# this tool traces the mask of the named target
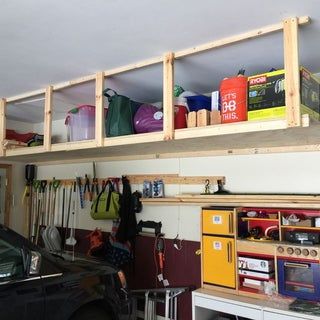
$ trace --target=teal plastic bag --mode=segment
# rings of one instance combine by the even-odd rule
[[[109,106],[105,122],[105,132],[107,137],[112,137],[126,135],[134,134],[133,117],[141,103],[136,102],[127,97],[122,95],[118,95],[113,89],[108,88],[103,91],[104,96],[108,98]],[[111,91],[114,95],[109,95]]]

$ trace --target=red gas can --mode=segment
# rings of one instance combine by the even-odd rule
[[[188,111],[186,107],[182,105],[175,105],[174,110],[175,108],[175,112],[174,125],[175,129],[179,129],[186,128],[187,126],[187,117]]]
[[[220,84],[221,118],[221,123],[228,123],[242,121],[247,121],[247,77],[241,76],[236,77],[228,78],[222,80]]]

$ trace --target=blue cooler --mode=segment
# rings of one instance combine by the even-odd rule
[[[188,106],[190,111],[197,111],[202,109],[206,109],[210,111],[211,111],[211,97],[209,97],[202,95],[195,95],[193,96],[188,96],[186,97]]]

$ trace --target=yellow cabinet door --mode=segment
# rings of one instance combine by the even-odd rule
[[[234,212],[231,210],[210,210],[204,209],[202,212],[202,227],[203,233],[215,234],[228,235],[233,235],[234,231],[233,224],[233,220]]]
[[[227,238],[211,236],[203,236],[202,242],[203,276],[203,282],[217,285],[226,287],[235,288],[235,276],[236,272],[235,255],[235,240],[232,238]]]

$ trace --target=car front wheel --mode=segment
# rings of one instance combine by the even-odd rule
[[[72,316],[70,320],[112,320],[112,317],[109,315],[107,313],[104,309],[94,306],[88,306],[80,309]]]

